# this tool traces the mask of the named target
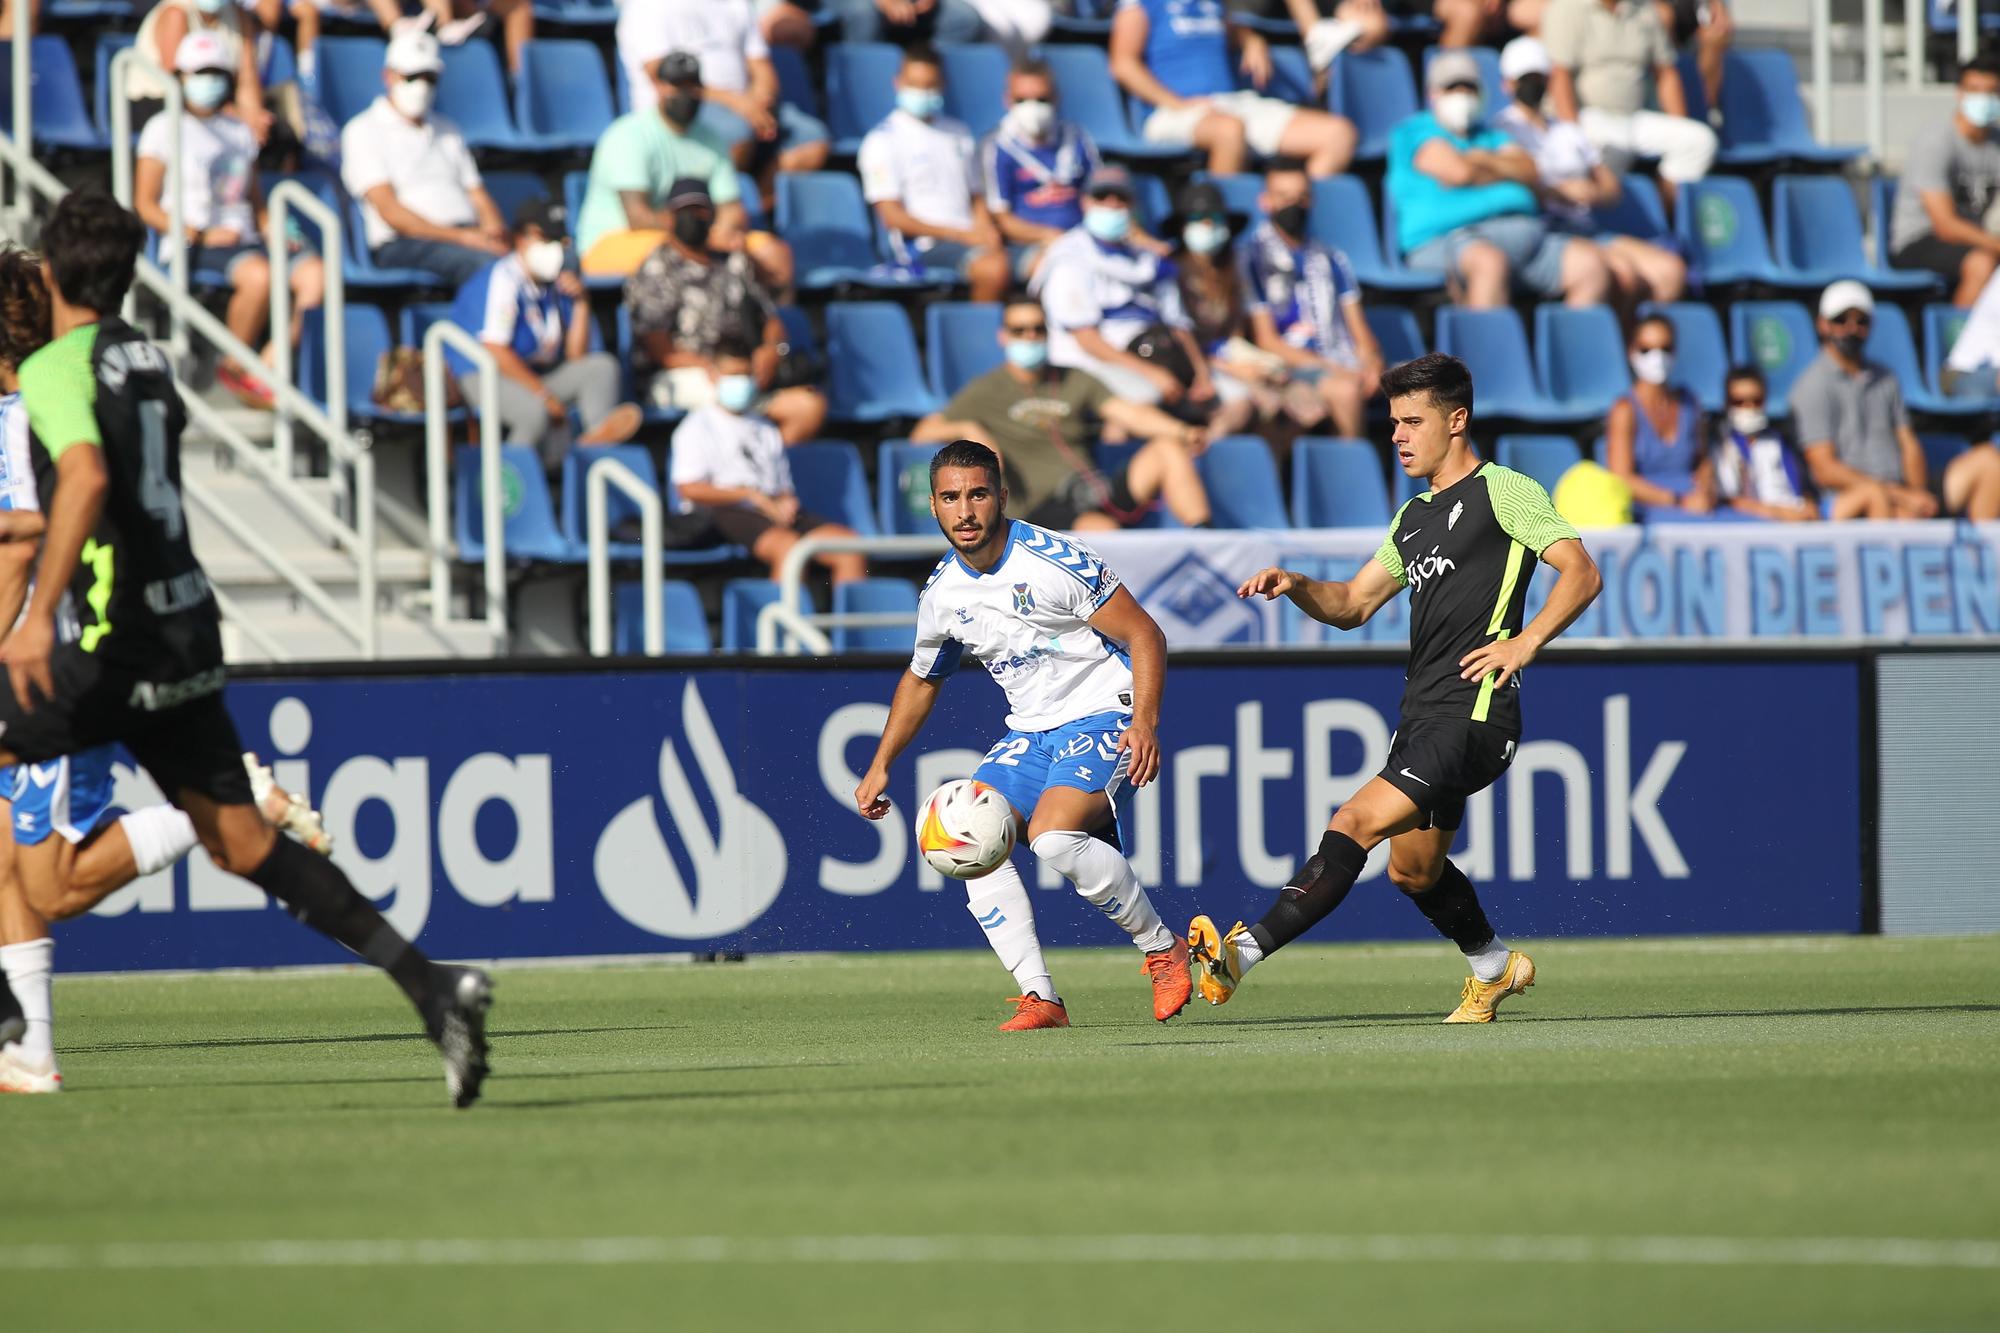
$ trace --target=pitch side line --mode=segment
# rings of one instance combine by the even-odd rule
[[[1936,1270],[2000,1270],[2000,1241],[1893,1238],[1760,1238],[1681,1236],[1598,1237],[1594,1236],[1352,1235],[1307,1233],[1267,1235],[906,1236],[872,1235],[755,1238],[729,1236],[205,1242],[129,1242],[0,1246],[0,1271],[59,1271],[435,1267],[876,1264],[884,1265],[1007,1264],[1019,1265],[1190,1262],[1340,1263],[1464,1262],[1509,1265],[1589,1265],[1803,1267],[1858,1266]]]

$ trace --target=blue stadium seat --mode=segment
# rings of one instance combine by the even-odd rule
[[[830,635],[834,652],[883,652],[909,654],[915,643],[914,618],[918,604],[918,589],[906,579],[873,577],[858,581],[834,585],[832,592],[832,610],[836,613],[885,613],[906,614],[912,617],[912,624],[833,628]]]
[[[722,647],[724,651],[739,652],[753,651],[756,645],[756,627],[758,615],[764,607],[780,601],[780,589],[776,582],[767,578],[739,578],[729,580],[723,587],[721,603]],[[809,585],[801,591],[808,614],[817,610],[817,601]]]
[[[1415,314],[1408,307],[1377,304],[1364,304],[1364,316],[1379,345],[1383,358],[1389,366],[1426,354],[1428,350]]]
[[[582,40],[537,39],[529,42],[523,50],[521,69],[515,83],[513,103],[516,123],[523,134],[549,148],[589,152],[616,115],[602,57],[594,43]]]
[[[1365,440],[1303,436],[1294,442],[1292,454],[1292,521],[1298,528],[1384,528],[1391,517],[1387,490],[1377,449]]]
[[[1551,401],[1545,394],[1534,371],[1528,336],[1517,312],[1509,307],[1476,310],[1447,305],[1436,312],[1437,350],[1466,361],[1479,388],[1476,411],[1484,418],[1501,417],[1536,423],[1566,422],[1580,419],[1584,414]],[[1613,337],[1612,347],[1622,348],[1622,339]]]
[[[1501,465],[1528,476],[1552,494],[1563,474],[1572,466],[1582,460],[1582,453],[1575,440],[1565,436],[1551,435],[1503,435],[1495,441],[1495,459]]]
[[[43,11],[48,20],[48,26],[101,22],[122,23],[128,22],[138,14],[137,7],[129,0],[49,0]]]
[[[1072,13],[1057,12],[1052,19],[1051,31],[1062,36],[1100,42],[1107,40],[1111,29],[1111,14],[1113,7],[1111,0],[1074,0]]]
[[[582,208],[588,189],[588,172],[584,170],[576,170],[565,173],[562,178],[562,195],[565,208],[572,223],[581,216]]]
[[[1902,271],[1869,261],[1866,255],[1862,219],[1849,184],[1840,175],[1778,176],[1773,185],[1773,249],[1776,262],[1787,271],[1788,284],[1815,290],[1841,278],[1858,278],[1880,292],[1929,292],[1938,285],[1937,276],[1927,271]]]
[[[373,404],[373,389],[380,360],[393,346],[389,322],[382,308],[349,300],[344,311],[346,370],[345,396],[351,424],[382,423],[420,426],[424,419],[421,413],[389,413]],[[295,378],[301,392],[325,409],[330,401],[326,378],[324,309],[318,308],[304,311]]]
[[[1005,357],[997,340],[1001,322],[1001,307],[998,303],[938,302],[926,307],[927,376],[929,389],[941,402],[951,399],[965,383],[1000,365]]]
[[[1864,353],[1867,359],[1883,364],[1894,374],[1902,390],[1906,406],[1915,411],[1939,416],[1968,418],[1985,417],[1992,405],[1990,398],[1969,395],[1964,398],[1943,395],[1936,389],[1936,381],[1927,376],[1905,314],[1900,307],[1884,302],[1878,304]]]
[[[1359,131],[1355,160],[1370,163],[1385,159],[1389,132],[1400,121],[1422,109],[1408,57],[1398,47],[1385,45],[1366,52],[1342,51],[1331,66],[1327,95],[1328,109],[1351,120]]]
[[[1705,286],[1728,286],[1752,283],[1786,286],[1791,281],[1771,256],[1764,216],[1751,182],[1741,178],[1714,176],[1682,186],[1675,223],[1690,260],[1691,273]]]
[[[1704,410],[1712,413],[1724,411],[1725,380],[1730,360],[1721,322],[1713,307],[1696,301],[1648,305],[1644,312],[1663,314],[1674,327],[1676,351],[1671,383],[1692,392]]]
[[[260,78],[266,88],[297,81],[298,73],[295,52],[291,41],[284,36],[267,33],[261,38],[263,52],[259,69]]]
[[[438,82],[437,113],[456,123],[471,148],[509,152],[533,151],[569,146],[542,142],[523,134],[514,123],[508,86],[495,45],[489,41],[475,40],[441,47],[444,69]]]
[[[1263,177],[1257,173],[1245,172],[1218,176],[1201,173],[1200,178],[1218,189],[1223,198],[1225,207],[1229,212],[1243,215],[1252,227],[1263,221],[1263,212],[1259,203],[1263,190]]]
[[[904,308],[891,302],[833,302],[825,308],[825,333],[830,371],[830,416],[838,422],[871,423],[897,418],[918,418],[941,405],[921,381],[921,362]]]
[[[1545,302],[1535,309],[1534,352],[1537,375],[1550,401],[1580,418],[1601,417],[1618,397],[1629,390],[1631,382],[1617,318],[1608,306],[1570,307]]]
[[[664,634],[664,652],[671,654],[707,654],[713,651],[713,643],[698,589],[691,583],[678,580],[662,580],[661,605]],[[613,589],[613,652],[623,655],[636,655],[644,652],[644,584],[636,582],[620,582]]]
[[[1313,75],[1304,50],[1296,45],[1280,45],[1273,43],[1268,48],[1272,63],[1272,75],[1264,88],[1258,89],[1239,69],[1238,86],[1279,100],[1310,107],[1316,101]],[[1288,40],[1296,41],[1297,29],[1292,19],[1287,15],[1281,21],[1288,33]]]
[[[37,146],[93,153],[109,151],[109,139],[90,115],[79,72],[66,39],[46,34],[33,38],[29,52],[31,71],[30,106],[34,141]],[[13,69],[10,42],[0,41],[0,130],[13,134]]]
[[[864,536],[878,535],[862,460],[857,446],[848,441],[818,440],[792,445],[786,452],[796,494],[800,497],[802,507],[842,523]]]
[[[526,171],[492,171],[482,173],[482,182],[488,194],[492,197],[502,216],[511,225],[518,209],[529,200],[548,197],[547,187],[539,176]]]
[[[604,461],[613,460],[625,466],[657,494],[659,482],[651,454],[643,444],[575,446],[564,455],[562,464],[560,514],[562,535],[579,553],[588,554],[587,487],[589,470]],[[607,518],[613,531],[625,520],[640,521],[639,504],[616,486],[607,488]],[[643,557],[643,542],[617,540],[613,538],[607,548],[612,560],[635,560]]]
[[[2000,393],[1992,373],[1967,377],[1948,395],[1943,394],[1943,373],[1946,360],[1969,315],[1969,310],[1943,303],[1925,305],[1922,314],[1924,361],[1924,383],[1940,396],[1947,396],[1955,403],[1982,404],[1990,411],[2000,411]]]
[[[1158,176],[1148,173],[1134,173],[1133,178],[1135,193],[1134,207],[1139,225],[1157,234],[1173,211],[1172,201],[1165,181]]]
[[[1622,176],[1622,190],[1619,199],[1608,207],[1595,210],[1596,223],[1602,230],[1647,240],[1670,240],[1671,231],[1657,185],[1647,176],[1628,172]]]
[[[1800,371],[1818,354],[1818,341],[1814,322],[1804,306],[1792,301],[1739,301],[1730,308],[1729,319],[1731,353],[1734,361],[1756,363],[1766,374],[1769,393],[1768,410],[1772,416],[1781,417],[1789,415],[1788,390]]]
[[[1508,105],[1510,100],[1504,90],[1497,49],[1485,46],[1456,48],[1464,54],[1472,57],[1479,67],[1484,105],[1490,113]],[[1425,47],[1422,63],[1422,75],[1426,84],[1432,62],[1443,48],[1436,45]]]
[[[776,227],[794,251],[796,285],[803,291],[821,291],[847,284],[890,285],[871,276],[877,264],[873,238],[873,220],[855,176],[839,172],[785,172],[776,176]]]
[[[1394,255],[1394,242],[1385,247],[1377,230],[1375,207],[1363,183],[1356,176],[1341,175],[1315,181],[1309,228],[1314,239],[1344,252],[1361,283],[1368,288],[1391,293],[1414,293],[1439,290],[1445,285],[1440,275],[1410,271]]]
[[[812,77],[803,54],[799,49],[786,45],[777,45],[770,48],[770,55],[779,84],[781,102],[788,103],[817,118],[821,116],[821,105],[817,87]]]
[[[1043,53],[1050,66],[1058,88],[1063,116],[1083,126],[1103,153],[1136,162],[1161,163],[1181,160],[1192,156],[1191,149],[1147,144],[1134,129],[1121,90],[1111,75],[1104,49],[1090,45],[1049,46]]]
[[[926,534],[937,529],[928,508],[930,458],[942,446],[937,444],[915,444],[903,438],[881,441],[877,454],[876,506],[879,530],[886,535],[907,535]]]
[[[1944,469],[1969,447],[1965,437],[1954,434],[1932,431],[1918,432],[1918,438],[1923,449],[1929,473],[1934,477],[1940,477]]]
[[[441,321],[450,322],[453,309],[452,302],[413,302],[404,305],[399,312],[396,325],[398,345],[421,349],[424,336],[432,325]]]
[[[1256,436],[1229,436],[1215,441],[1197,460],[1197,468],[1210,497],[1213,527],[1249,529],[1286,529],[1291,525],[1282,499],[1279,476],[1268,445]]]
[[[903,58],[900,48],[884,42],[841,42],[826,47],[824,87],[828,122],[834,153],[848,157],[858,152],[861,139],[895,109],[895,83]]]
[[[320,103],[334,122],[343,127],[383,92],[382,72],[386,43],[379,37],[351,36],[327,36],[320,39],[314,47]]]
[[[1726,166],[1754,166],[1790,161],[1823,166],[1841,166],[1867,151],[1859,145],[1821,145],[1814,137],[1806,116],[1792,55],[1780,49],[1735,49],[1726,53],[1720,100],[1722,116],[1718,162]],[[1703,85],[1691,54],[1679,58],[1691,116],[1707,116]]]
[[[503,513],[503,536],[507,558],[511,561],[575,562],[584,556],[561,534],[539,454],[529,446],[501,446],[502,481],[509,506]],[[480,447],[464,446],[455,450],[453,488],[455,516],[455,536],[461,561],[478,562],[485,557]]]
[[[612,0],[536,0],[534,8],[538,29],[544,27],[554,30],[607,33],[615,28],[618,10]]]
[[[966,124],[976,138],[982,137],[995,128],[1005,113],[1005,98],[1009,61],[1005,50],[992,42],[973,43],[940,43],[937,48],[942,59],[945,82],[945,114]]]
[[[99,32],[95,40],[93,60],[94,72],[92,110],[96,125],[108,141],[111,127],[109,110],[110,92],[110,61],[116,53],[135,44],[137,34],[130,32]],[[11,90],[7,101],[11,108]],[[0,114],[11,115],[11,110]]]

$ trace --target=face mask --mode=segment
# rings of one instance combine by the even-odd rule
[[[723,375],[716,381],[716,401],[724,410],[734,414],[742,414],[750,408],[758,393],[755,378],[749,375]]]
[[[229,7],[230,0],[196,0],[196,6],[202,14],[212,17],[221,13]]]
[[[1460,91],[1441,94],[1435,101],[1434,114],[1441,125],[1455,135],[1464,136],[1478,120],[1483,105],[1481,96],[1471,92]]]
[[[415,121],[421,121],[428,115],[434,103],[436,88],[433,81],[412,79],[399,82],[389,90],[388,95],[393,108],[406,118]]]
[[[1861,360],[1866,342],[1866,334],[1838,334],[1831,340],[1836,349],[1851,360]]]
[[[1966,93],[1960,99],[1960,110],[1967,121],[1976,127],[1983,129],[1993,126],[2000,118],[2000,95],[1989,93]]]
[[[1128,235],[1131,225],[1131,215],[1126,208],[1092,208],[1086,210],[1084,217],[1085,228],[1094,238],[1107,243],[1114,243],[1122,240]]]
[[[928,121],[938,115],[943,109],[944,99],[942,91],[926,89],[899,88],[896,95],[898,108],[919,119]]]
[[[685,246],[698,249],[704,247],[712,224],[709,217],[699,212],[683,209],[674,215],[673,230],[676,239]]]
[[[1291,204],[1272,212],[1271,219],[1279,230],[1290,236],[1302,238],[1305,234],[1309,219],[1309,208],[1301,204]]]
[[[187,101],[192,107],[202,110],[212,110],[221,105],[228,95],[231,81],[229,76],[220,72],[204,71],[189,75],[183,82],[183,90]]]
[[[1046,364],[1048,352],[1047,343],[1045,339],[1022,339],[1008,341],[1003,345],[1007,360],[1017,367],[1031,371],[1038,370]]]
[[[1531,109],[1538,109],[1546,97],[1548,85],[1548,76],[1540,73],[1523,75],[1515,81],[1514,98],[1522,105]]]
[[[1756,436],[1768,426],[1768,418],[1764,409],[1749,407],[1731,408],[1727,414],[1731,426],[1737,433],[1746,437]]]
[[[1044,139],[1054,127],[1056,120],[1055,108],[1047,101],[1029,100],[1016,103],[1006,115],[1011,127],[1020,138],[1030,141],[1039,141]]]
[[[1640,381],[1655,385],[1665,383],[1673,365],[1673,355],[1669,350],[1656,348],[1633,353],[1629,359],[1634,374]]]
[[[545,285],[556,280],[562,270],[565,251],[561,241],[548,240],[532,244],[525,250],[524,265],[529,275],[536,283]]]
[[[702,100],[701,95],[682,92],[677,92],[663,100],[663,111],[666,117],[677,125],[686,126],[691,125],[699,114]]]
[[[1203,219],[1190,222],[1183,228],[1182,238],[1189,250],[1202,255],[1211,255],[1221,250],[1228,243],[1229,233],[1226,225],[1211,220]]]

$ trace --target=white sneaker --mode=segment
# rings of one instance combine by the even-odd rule
[[[271,769],[260,762],[255,754],[246,752],[243,761],[251,784],[254,802],[266,821],[275,827],[290,833],[314,852],[330,856],[334,841],[324,828],[320,815],[301,797],[278,786]]]
[[[27,1055],[16,1043],[0,1046],[0,1093],[35,1094],[52,1094],[62,1091],[62,1077],[52,1055],[38,1060]]]

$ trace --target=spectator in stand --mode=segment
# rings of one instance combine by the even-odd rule
[[[1621,167],[1631,157],[1658,158],[1663,191],[1671,205],[1678,184],[1699,180],[1707,174],[1719,148],[1716,134],[1708,125],[1688,117],[1688,105],[1672,45],[1655,0],[1550,0],[1539,34],[1552,61],[1548,107],[1558,119],[1577,122],[1598,149],[1615,155]],[[1658,111],[1646,109],[1649,73]]]
[[[479,35],[492,23],[500,27],[510,76],[518,76],[522,66],[522,54],[527,44],[534,39],[536,27],[532,0],[424,0],[431,26],[443,45],[458,46]]]
[[[662,208],[672,223],[666,241],[646,259],[624,288],[636,345],[644,364],[656,368],[646,394],[654,407],[691,411],[714,403],[717,352],[725,338],[740,330],[751,330],[762,339],[751,355],[753,376],[759,388],[756,410],[776,423],[788,444],[814,438],[828,413],[825,396],[815,387],[800,385],[772,390],[785,333],[773,300],[744,253],[715,251],[709,244],[715,208],[704,181],[688,177],[675,185]]]
[[[1238,91],[1235,74],[1238,67],[1256,90],[1268,85],[1273,69],[1268,45],[1262,36],[1228,19],[1221,0],[1118,0],[1109,46],[1109,69],[1120,85],[1153,108],[1144,121],[1143,136],[1148,143],[1202,148],[1211,174],[1233,174],[1244,170],[1249,152],[1264,158],[1283,156],[1303,160],[1311,176],[1338,174],[1351,162],[1358,136],[1352,122],[1324,111],[1302,108],[1256,91]]]
[[[494,357],[498,373],[498,402],[504,440],[537,448],[547,469],[556,472],[572,442],[592,446],[630,440],[643,419],[637,405],[620,402],[621,367],[614,353],[590,350],[593,320],[581,280],[565,267],[567,228],[564,208],[542,197],[523,202],[514,219],[514,250],[485,267],[458,291],[451,313],[452,322],[477,337]],[[468,401],[478,402],[482,374],[465,358],[447,347],[447,357]]]
[[[271,273],[267,253],[261,241],[264,210],[255,170],[258,148],[254,135],[229,109],[236,68],[223,42],[210,32],[193,32],[180,41],[175,57],[188,113],[182,128],[180,173],[183,235],[175,236],[165,192],[171,149],[170,117],[154,117],[140,134],[134,176],[134,204],[140,218],[160,236],[157,258],[163,265],[185,244],[189,271],[223,272],[231,288],[225,321],[232,334],[251,347],[260,346],[268,328]],[[294,311],[291,339],[295,342],[304,311],[321,303],[324,274],[319,260],[312,255],[294,257],[289,277]],[[242,401],[267,410],[275,404],[272,389],[233,360],[222,361],[216,380]]]
[[[511,248],[504,220],[485,188],[466,141],[452,122],[431,112],[443,67],[437,38],[428,32],[405,30],[388,42],[384,72],[386,91],[342,129],[342,179],[350,195],[362,202],[365,240],[376,263],[385,267],[429,269],[457,288]]]
[[[717,344],[708,372],[714,384],[713,402],[691,412],[672,434],[668,476],[679,495],[681,513],[705,513],[722,541],[749,548],[753,556],[775,572],[787,552],[804,536],[853,537],[853,529],[802,508],[793,484],[784,441],[777,426],[757,412],[758,386],[753,366],[757,343],[745,331],[727,333]],[[823,554],[816,558],[838,584],[866,577],[865,556],[852,552]]]
[[[1947,394],[1967,393],[1984,397],[2000,392],[2000,275],[1985,282],[1948,351],[1940,374],[1941,386]]]
[[[1206,448],[1211,435],[1152,406],[1121,400],[1087,372],[1048,365],[1049,329],[1042,307],[1030,299],[1007,304],[999,337],[1006,363],[965,384],[944,409],[918,421],[910,437],[918,443],[943,443],[962,438],[985,444],[1001,456],[1010,506],[1032,524],[1070,531],[1105,530],[1134,526],[1160,498],[1177,520],[1187,527],[1204,527],[1211,517],[1208,496],[1192,460]],[[1094,442],[1104,424],[1147,442],[1121,470],[1107,476],[1095,469]]]
[[[1341,436],[1363,438],[1366,402],[1375,394],[1385,362],[1363,312],[1360,287],[1346,255],[1310,238],[1312,195],[1310,180],[1292,164],[1278,164],[1266,173],[1260,205],[1266,218],[1240,246],[1239,257],[1250,296],[1250,322],[1256,346],[1281,360],[1292,376],[1312,384]]]
[[[1512,33],[1534,33],[1538,31],[1549,0],[1434,0],[1430,13],[1441,26],[1436,45],[1443,47],[1497,46]]]
[[[1232,244],[1247,220],[1228,212],[1218,187],[1200,179],[1185,186],[1176,212],[1168,219],[1167,232],[1180,247],[1169,254],[1181,312],[1195,343],[1207,358],[1218,406],[1208,420],[1212,437],[1254,429],[1281,455],[1288,451],[1291,437],[1320,423],[1326,413],[1309,385],[1295,381],[1282,361],[1250,341],[1250,287],[1235,258]]]
[[[1386,188],[1396,203],[1396,241],[1412,269],[1444,274],[1461,304],[1479,309],[1506,306],[1515,287],[1575,305],[1600,304],[1609,290],[1609,272],[1602,251],[1588,239],[1552,231],[1540,217],[1536,193],[1539,179],[1533,160],[1506,132],[1482,119],[1483,98],[1477,61],[1463,52],[1441,52],[1432,59],[1426,80],[1431,108],[1397,123],[1389,137]]]
[[[840,16],[842,39],[851,42],[895,42],[907,44],[914,41],[977,42],[983,33],[979,11],[967,0],[832,0]]]
[[[1027,282],[1032,276],[1048,245],[1082,222],[1082,188],[1089,175],[1102,164],[1096,146],[1082,127],[1059,118],[1056,86],[1045,62],[1034,60],[1014,64],[1007,83],[1007,115],[979,146],[986,207],[1007,244],[1010,266],[1017,281]]]
[[[1750,517],[1787,522],[1817,521],[1822,514],[1812,499],[1804,461],[1785,434],[1771,424],[1766,411],[1768,391],[1764,374],[1753,363],[1730,368],[1725,385],[1726,417],[1715,429],[1708,455],[1717,498],[1735,513]],[[1880,517],[1876,514],[1841,512],[1837,505],[1829,518]],[[1874,495],[1885,502],[1887,497],[1877,490]]]
[[[354,24],[373,20],[385,34],[390,33],[400,24],[422,22],[403,18],[400,6],[395,0],[289,0],[254,0],[237,0],[246,6],[267,33],[280,34],[287,16],[294,22],[293,38],[298,66],[302,74],[309,76],[316,71],[315,47],[328,15]]]
[[[260,145],[268,138],[274,120],[265,104],[257,54],[257,24],[254,17],[231,0],[162,0],[146,13],[133,44],[164,71],[178,72],[177,53],[181,41],[190,33],[205,33],[220,43],[234,83],[233,109],[237,120],[250,129]],[[166,92],[148,71],[134,67],[127,77],[126,88],[133,105],[133,125],[140,129],[162,106]]]
[[[1733,41],[1734,25],[1724,0],[1656,0],[1661,19],[1677,48],[1686,49],[1692,44],[1701,80],[1704,99],[1713,119],[1717,115],[1727,53]]]
[[[1676,350],[1674,326],[1663,316],[1653,315],[1639,320],[1628,343],[1628,358],[1635,385],[1614,403],[1605,423],[1608,469],[1624,480],[1644,515],[1675,511],[1694,516],[1708,515],[1715,507],[1711,462],[1703,444],[1705,437],[1700,406],[1691,391],[1669,384]]]
[[[628,0],[620,6],[616,29],[617,49],[634,112],[653,109],[659,97],[649,72],[666,54],[679,49],[697,56],[704,97],[694,125],[729,146],[736,166],[756,170],[768,193],[774,171],[816,171],[826,164],[829,132],[822,122],[780,99],[778,79],[750,0]]]
[[[786,46],[804,51],[815,44],[817,32],[812,12],[788,0],[756,0],[756,11],[760,33],[769,47]]]
[[[1926,457],[1913,429],[1894,373],[1882,364],[1865,360],[1864,351],[1873,320],[1874,298],[1867,287],[1855,280],[1840,280],[1825,289],[1819,302],[1819,327],[1824,349],[1794,381],[1789,397],[1795,429],[1815,483],[1830,504],[1874,508],[1874,501],[1848,495],[1859,487],[1885,490],[1890,517],[1923,520],[1942,512],[1982,522],[2000,518],[2000,453],[1989,442],[1958,456],[1934,480],[1929,474]]]
[[[1996,234],[1993,210],[2000,184],[2000,56],[1989,52],[1964,66],[1959,73],[1956,103],[1951,121],[1934,124],[1916,133],[1908,144],[1889,229],[1893,265],[1936,272],[1954,289],[1954,304],[1973,306],[2000,263],[2000,234]]]
[[[1552,64],[1542,43],[1533,37],[1517,37],[1501,51],[1500,66],[1505,88],[1514,100],[1493,118],[1493,123],[1512,137],[1533,159],[1539,180],[1538,191],[1545,220],[1555,233],[1591,238],[1603,255],[1620,309],[1628,313],[1646,301],[1678,301],[1686,286],[1686,264],[1679,254],[1661,245],[1600,229],[1593,210],[1614,206],[1623,192],[1622,179],[1605,164],[1598,149],[1575,123],[1549,118],[1543,110]]]
[[[927,47],[913,47],[905,54],[896,85],[897,109],[864,137],[857,158],[863,192],[887,233],[897,262],[914,270],[956,274],[968,281],[974,301],[996,301],[1006,290],[1010,271],[1007,250],[982,193],[976,144],[962,122],[943,116],[944,78],[938,55]]]

